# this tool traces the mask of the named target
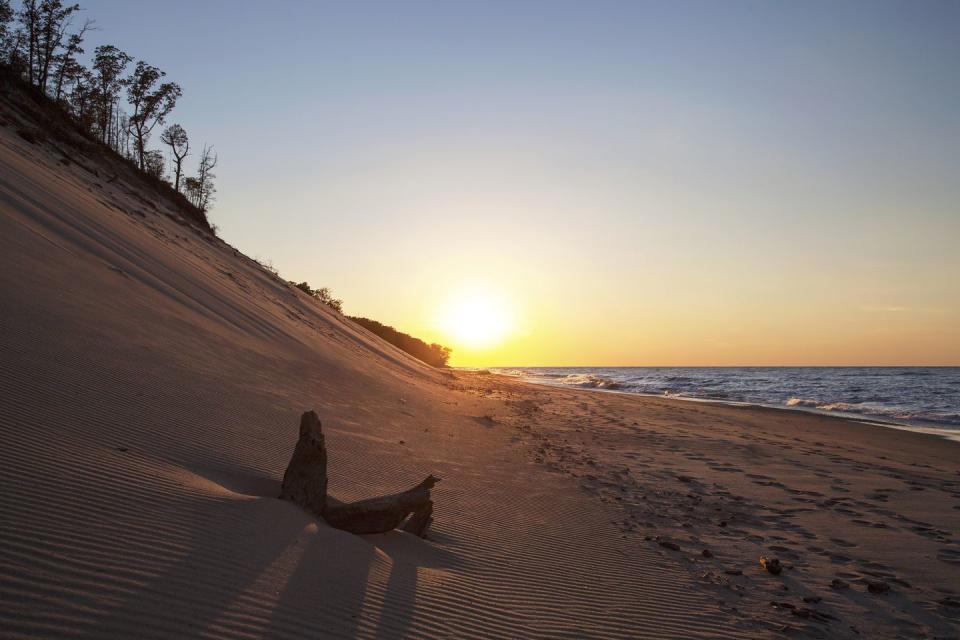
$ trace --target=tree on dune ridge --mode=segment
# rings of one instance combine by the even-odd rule
[[[80,61],[87,35],[95,29],[93,20],[86,20],[75,30],[72,24],[81,6],[61,0],[21,0],[16,8],[11,0],[0,0],[0,80],[21,82],[49,98],[87,134],[101,142],[153,180],[167,182],[166,160],[162,148],[169,148],[171,169],[169,185],[179,204],[189,208],[190,216],[198,220],[208,230],[212,229],[204,214],[211,208],[216,193],[213,170],[218,160],[212,146],[204,146],[196,177],[184,178],[183,161],[191,152],[186,132],[179,124],[167,128],[160,137],[161,149],[147,148],[154,130],[166,122],[183,92],[177,83],[163,81],[166,73],[142,60],[137,61],[129,76],[126,71],[135,58],[112,44],[102,44],[95,48],[88,69]],[[120,95],[125,91],[130,113],[121,104]]]
[[[183,92],[176,82],[163,82],[166,73],[140,59],[129,76],[125,74],[135,58],[112,44],[101,44],[94,49],[89,69],[80,63],[86,36],[95,28],[92,20],[85,20],[78,30],[70,33],[73,19],[81,7],[76,4],[64,4],[63,0],[22,0],[17,11],[10,0],[0,0],[0,84],[4,88],[12,81],[46,97],[50,102],[33,100],[30,105],[58,109],[92,140],[97,140],[129,164],[155,187],[167,181],[166,158],[161,150],[147,148],[154,130],[165,124]],[[216,191],[214,170],[219,162],[213,145],[203,145],[195,176],[185,176],[183,163],[192,149],[186,130],[176,123],[164,128],[159,137],[160,143],[169,149],[172,183],[166,183],[169,193],[191,218],[206,230],[215,232],[205,215],[214,202]],[[430,344],[376,321],[356,317],[350,319],[431,366],[446,366],[451,350],[438,344]],[[341,314],[343,301],[334,297],[328,288],[313,289],[305,282],[291,284]],[[132,113],[127,113],[119,98],[124,91]],[[31,133],[26,131],[23,138],[31,142]],[[264,267],[276,276],[276,271],[268,264]]]
[[[213,146],[204,146],[198,168],[197,177],[187,177],[184,182],[184,191],[193,204],[202,212],[206,212],[213,201],[216,190],[213,181],[215,175],[212,171],[217,165],[218,157],[213,151]]]
[[[97,124],[101,141],[109,145],[113,143],[110,126],[113,119],[113,113],[121,90],[127,84],[122,74],[128,64],[132,61],[132,57],[112,45],[101,45],[95,49],[93,65],[95,87],[93,96],[97,109]]]
[[[397,347],[429,365],[436,367],[446,367],[448,363],[451,352],[450,348],[435,343],[429,344],[408,334],[399,331],[392,327],[367,318],[347,316],[353,321]]]
[[[8,49],[13,45],[9,26],[13,19],[15,14],[9,0],[0,0],[0,57],[6,60],[10,58],[11,53]]]
[[[56,73],[55,88],[53,96],[56,101],[60,102],[63,96],[65,84],[76,78],[87,70],[77,61],[77,57],[84,52],[82,45],[88,31],[94,28],[93,20],[87,20],[79,32],[70,35],[64,48],[64,52],[56,56]]]
[[[128,100],[133,108],[129,121],[134,135],[136,147],[136,156],[141,170],[145,170],[145,142],[155,126],[162,123],[176,105],[176,101],[182,94],[181,88],[175,83],[168,82],[156,85],[166,73],[140,60],[137,64],[127,87]]]
[[[183,161],[189,154],[189,139],[185,130],[180,124],[173,124],[163,131],[161,135],[161,142],[170,147],[173,158],[174,170],[174,189],[179,192],[182,173],[182,165]]]
[[[57,58],[58,52],[67,36],[67,30],[71,24],[73,14],[81,9],[78,4],[64,5],[61,0],[41,0],[38,9],[39,18],[36,59],[37,67],[37,84],[43,91],[47,90],[52,66]]]
[[[306,281],[298,283],[291,283],[297,288],[330,307],[339,313],[342,313],[342,300],[334,298],[329,288],[323,287],[316,289],[312,289],[308,283]]]

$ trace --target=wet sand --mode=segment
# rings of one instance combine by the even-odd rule
[[[619,510],[615,524],[625,538],[679,562],[696,586],[748,626],[757,624],[795,634],[836,637],[956,637],[960,612],[960,538],[960,444],[934,436],[800,412],[537,386],[501,376],[460,373],[463,391],[489,400],[492,420],[517,432],[513,441],[534,463],[577,482],[582,491]],[[776,557],[785,568],[777,577],[760,567],[760,557]]]

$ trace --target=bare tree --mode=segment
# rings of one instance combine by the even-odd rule
[[[94,129],[95,112],[92,106],[95,92],[93,75],[86,69],[80,66],[78,73],[69,75],[66,79],[72,86],[68,96],[68,102],[74,116],[80,125],[89,131]]]
[[[186,132],[180,124],[174,124],[163,131],[160,138],[162,142],[170,147],[173,158],[174,170],[174,186],[175,190],[179,191],[182,172],[182,163],[189,153],[189,140]]]
[[[54,97],[56,101],[60,101],[63,95],[64,84],[85,71],[84,67],[77,61],[77,57],[84,52],[82,45],[87,32],[95,27],[93,20],[86,20],[79,32],[70,35],[64,48],[64,52],[56,56],[56,73]]]
[[[184,182],[186,194],[193,204],[205,213],[212,204],[216,190],[213,181],[215,177],[212,171],[217,163],[217,156],[213,151],[213,147],[204,145],[197,176],[186,178]]]
[[[26,75],[27,64],[25,58],[27,36],[22,28],[18,28],[9,33],[7,38],[6,51],[6,57],[8,62],[9,68],[21,78]]]
[[[113,116],[114,106],[120,91],[125,84],[125,80],[121,76],[127,65],[133,58],[112,45],[102,45],[95,48],[93,65],[95,85],[95,99],[97,111],[97,123],[101,140],[110,145],[112,141],[110,133]]]
[[[36,24],[38,32],[36,43],[37,86],[46,92],[52,64],[56,59],[58,50],[61,48],[73,14],[81,9],[79,5],[64,5],[62,0],[41,0],[37,8],[38,18]]]
[[[216,176],[212,170],[216,167],[218,160],[217,154],[213,152],[213,147],[205,145],[202,152],[201,159],[198,170],[198,180],[200,184],[200,199],[197,206],[205,213],[212,204],[216,190],[213,181]]]
[[[0,0],[0,58],[9,60],[14,39],[9,26],[12,21],[14,16],[14,12],[10,4],[9,0]]]
[[[95,29],[93,20],[86,20],[80,29],[71,33],[71,24],[81,7],[68,0],[20,0],[15,9],[13,0],[0,0],[0,64],[4,64],[4,73],[12,73],[51,97],[84,128],[123,157],[136,162],[141,171],[165,179],[166,167],[163,152],[146,148],[152,132],[165,122],[183,93],[175,82],[163,82],[165,72],[140,60],[129,77],[123,77],[133,58],[113,45],[96,46],[89,71],[80,61],[84,53],[83,45],[89,31]],[[170,147],[174,189],[183,192],[202,211],[206,212],[215,200],[214,172],[218,158],[212,147],[204,145],[196,177],[184,177],[183,162],[190,154],[191,147],[186,131],[178,123],[164,129],[160,141]],[[119,97],[124,88],[132,113],[119,106]]]
[[[115,111],[112,136],[114,141],[113,148],[124,157],[134,162],[138,161],[134,146],[131,146],[131,140],[132,136],[131,129],[130,118],[123,110],[118,107]]]
[[[7,38],[7,31],[9,23],[11,22],[14,16],[14,12],[10,4],[9,0],[0,0],[0,37]]]
[[[145,170],[145,144],[150,133],[156,125],[161,124],[173,109],[182,92],[177,83],[163,83],[157,86],[158,81],[166,74],[141,60],[137,64],[129,82],[127,90],[128,100],[134,110],[130,117],[130,125],[135,139],[137,160],[141,170]]]
[[[38,51],[40,12],[37,0],[23,0],[18,17],[23,29],[23,38],[26,43],[21,43],[21,47],[25,48],[27,73],[28,82],[32,85],[36,85]]]

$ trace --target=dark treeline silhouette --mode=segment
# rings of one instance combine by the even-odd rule
[[[427,364],[436,367],[446,367],[451,353],[451,349],[438,344],[428,344],[424,341],[397,330],[392,327],[370,319],[361,317],[347,316],[353,321],[390,343]]]
[[[296,283],[291,282],[294,286],[323,303],[332,308],[339,313],[342,313],[342,300],[333,298],[331,291],[326,286],[318,289],[312,289],[308,283],[304,282]]]
[[[392,327],[370,319],[362,317],[345,316],[390,343],[427,364],[436,367],[446,367],[451,353],[451,349],[438,344],[428,344],[424,341],[397,330]],[[328,287],[313,289],[306,281],[297,283],[290,280],[290,284],[342,314],[342,301],[333,297]],[[273,273],[272,265],[262,265]]]
[[[19,79],[55,103],[85,132],[155,179],[167,181],[167,164],[173,168],[172,188],[199,210],[206,227],[206,213],[212,205],[215,193],[213,169],[218,161],[211,145],[203,147],[196,176],[183,177],[183,162],[190,153],[188,134],[180,124],[171,124],[159,134],[160,141],[171,150],[169,163],[161,150],[148,148],[151,138],[169,119],[183,91],[177,83],[165,81],[165,72],[108,44],[94,48],[89,69],[80,62],[86,38],[96,27],[92,20],[76,21],[81,8],[78,4],[66,4],[61,0],[22,0],[18,9],[8,0],[0,0],[0,65],[6,76]]]
[[[139,179],[164,193],[206,231],[215,231],[206,218],[216,193],[213,170],[219,160],[211,145],[202,145],[196,175],[185,175],[184,162],[191,153],[190,137],[181,125],[173,122],[164,128],[183,92],[177,83],[165,81],[165,72],[106,43],[93,49],[89,69],[80,62],[87,36],[97,28],[92,20],[75,22],[81,9],[78,4],[66,4],[61,0],[22,0],[17,8],[8,0],[0,0],[0,88],[9,99],[14,88],[21,88],[19,106],[41,130],[20,128],[17,134],[33,144],[50,137],[86,152],[96,147],[126,162]],[[349,317],[353,321],[425,363],[439,368],[447,365],[451,350],[438,344],[430,344],[383,324],[363,317]],[[341,314],[342,301],[333,297],[328,288],[312,289],[307,282],[289,283]],[[157,131],[160,144],[169,154],[149,146]],[[277,272],[268,262],[259,264],[279,279]]]

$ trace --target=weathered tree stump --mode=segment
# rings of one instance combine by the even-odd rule
[[[345,504],[331,504],[327,496],[327,478],[326,474],[327,456],[321,423],[315,411],[307,411],[301,417],[299,439],[284,475],[280,498],[291,502],[323,518],[331,526],[357,534],[381,533],[395,529],[410,516],[403,528],[406,532],[423,537],[432,522],[433,504],[429,490],[441,479],[430,475],[414,488],[398,493]]]
[[[327,456],[321,422],[315,411],[308,411],[301,416],[298,442],[284,475],[281,490],[280,498],[292,502],[317,515],[322,515],[327,505]]]

